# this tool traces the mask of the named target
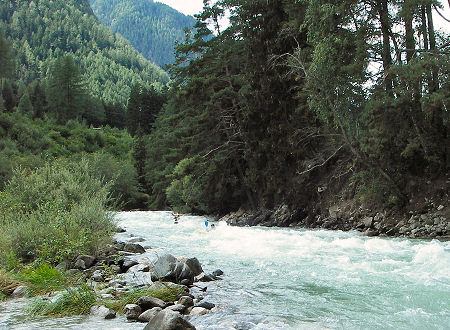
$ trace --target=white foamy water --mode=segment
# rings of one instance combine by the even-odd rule
[[[354,232],[347,233],[335,231],[229,227],[224,223],[218,224],[215,230],[207,232],[202,229],[203,217],[182,216],[178,224],[174,224],[172,214],[168,212],[131,212],[117,214],[120,225],[128,230],[120,237],[128,238],[132,235],[145,238],[143,245],[149,245],[179,256],[194,256],[198,258],[207,272],[220,268],[225,272],[224,280],[206,284],[208,288],[206,299],[218,305],[218,312],[190,320],[199,329],[223,330],[234,329],[450,329],[450,242],[397,239],[368,238]],[[105,324],[97,322],[90,317],[58,320],[48,320],[43,323],[35,322],[36,328],[67,329],[140,329],[142,325],[126,323],[122,318]],[[4,323],[12,329],[33,329],[17,323],[18,318],[10,317],[6,321],[0,315],[0,329]]]

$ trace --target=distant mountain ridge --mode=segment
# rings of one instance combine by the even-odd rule
[[[110,27],[115,32],[120,34],[124,37],[139,51],[148,59],[161,66],[174,62],[174,49],[176,41],[183,41],[185,36],[184,29],[193,27],[195,23],[195,19],[191,16],[187,16],[181,13],[167,5],[151,0],[89,0],[95,14],[103,23]]]
[[[132,85],[139,84],[144,86],[157,85],[164,85],[168,80],[168,75],[160,68],[146,59],[123,38],[114,33],[107,27],[103,25],[93,13],[88,0],[12,0],[0,2],[0,30],[4,31],[7,37],[12,43],[17,60],[18,78],[26,83],[33,80],[45,78],[47,72],[56,59],[65,55],[72,55],[83,73],[86,86],[91,95],[110,103],[126,105]]]

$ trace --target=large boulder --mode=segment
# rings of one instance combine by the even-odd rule
[[[160,299],[154,297],[144,296],[145,297],[140,297],[137,302],[137,305],[144,311],[151,309],[155,307],[164,308],[167,306],[167,303]]]
[[[144,330],[195,330],[196,328],[189,322],[182,317],[179,313],[169,310],[162,310],[153,317],[145,327]]]
[[[194,307],[191,311],[189,315],[192,316],[200,316],[208,314],[210,311],[208,309],[201,307]]]
[[[121,270],[124,272],[129,271],[127,270],[134,266],[140,264],[137,261],[129,258],[125,258],[121,266]]]

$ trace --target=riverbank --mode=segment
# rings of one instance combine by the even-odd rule
[[[117,317],[120,328],[140,328],[132,322],[141,322],[141,328],[164,330],[174,329],[178,326],[184,329],[196,329],[188,320],[193,317],[199,317],[216,311],[216,305],[206,299],[208,294],[205,282],[220,280],[223,273],[220,269],[206,275],[198,258],[176,257],[166,252],[162,253],[158,248],[147,246],[144,239],[121,230],[115,237],[114,243],[103,247],[97,255],[81,255],[71,262],[60,263],[56,268],[46,266],[46,273],[55,272],[60,276],[60,280],[77,277],[77,281],[70,281],[70,287],[52,290],[51,287],[46,288],[45,296],[36,295],[29,283],[14,281],[8,291],[9,301],[4,304],[21,306],[23,315],[29,315],[27,322],[32,323],[34,317],[61,318],[74,317],[85,314],[98,324],[102,319],[106,324]],[[6,324],[0,322],[0,328]],[[20,317],[15,310],[15,317]]]
[[[443,240],[450,240],[450,221],[448,204],[440,203],[436,204],[429,200],[420,208],[408,210],[374,210],[362,207],[355,208],[354,204],[346,202],[332,205],[327,208],[318,208],[316,212],[303,209],[293,209],[284,204],[274,209],[262,209],[255,211],[247,211],[243,209],[217,218],[221,221],[225,221],[232,226],[256,226],[279,227],[297,227],[313,229],[319,228],[323,229],[348,231],[357,230],[368,236],[395,237],[420,238],[426,239],[435,238]]]

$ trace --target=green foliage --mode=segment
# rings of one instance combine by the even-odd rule
[[[113,31],[118,33],[125,37],[135,48],[147,58],[161,66],[173,63],[175,59],[174,55],[175,43],[183,41],[185,29],[193,27],[195,22],[193,18],[182,14],[162,3],[146,0],[90,0],[93,11],[102,22],[111,27]]]
[[[94,291],[86,285],[74,288],[70,288],[52,298],[51,300],[47,299],[39,298],[32,302],[28,309],[28,313],[32,316],[44,316],[61,317],[79,315],[86,315],[90,313],[90,308],[96,304],[96,296]]]
[[[46,263],[43,263],[36,266],[32,265],[25,268],[21,271],[18,277],[21,281],[26,284],[29,291],[32,295],[41,295],[47,293],[51,293],[62,289],[67,287],[68,281],[65,275],[55,268]]]
[[[89,162],[84,158],[77,162],[70,162],[62,160],[47,164],[34,171],[18,170],[15,174],[0,197],[0,224],[3,231],[0,241],[0,261],[8,253],[13,253],[23,261],[28,261],[36,258],[49,263],[55,263],[65,260],[70,260],[75,256],[82,253],[95,254],[101,246],[109,242],[114,230],[112,215],[105,210],[109,200],[109,184],[105,184],[91,173]]]
[[[13,69],[13,65],[11,53],[11,48],[9,43],[5,38],[3,32],[0,27],[0,79],[9,77],[12,75]]]
[[[166,73],[139,54],[121,37],[102,25],[94,15],[87,0],[80,1],[76,0],[59,1],[36,0],[31,2],[27,0],[17,0],[12,7],[10,1],[1,1],[0,10],[3,14],[0,18],[0,29],[4,29],[6,35],[11,43],[16,54],[19,65],[18,78],[28,83],[39,78],[50,69],[56,59],[71,55],[76,58],[86,84],[86,88],[92,96],[100,99],[106,103],[125,105],[132,86],[136,83],[149,87],[155,84],[159,86],[166,83],[168,79]]]

